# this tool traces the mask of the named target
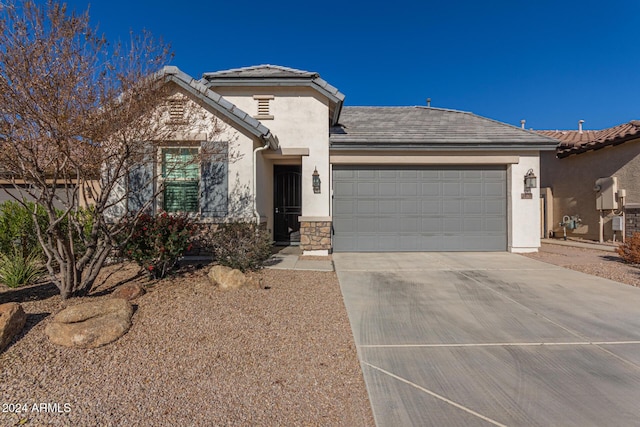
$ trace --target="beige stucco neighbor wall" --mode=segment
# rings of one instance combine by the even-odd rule
[[[583,223],[574,231],[567,230],[568,236],[574,236],[592,240],[599,240],[599,213],[596,209],[596,194],[593,188],[597,179],[603,177],[618,177],[618,189],[626,189],[626,203],[640,203],[640,139],[627,142],[620,145],[574,155],[561,159],[557,159],[554,152],[543,153],[541,157],[541,186],[551,188],[554,200],[553,219],[552,223],[556,236],[562,236],[562,228],[558,225],[564,215],[579,215]],[[611,219],[614,215],[613,211],[608,211],[604,220],[604,240],[611,240],[613,236]]]

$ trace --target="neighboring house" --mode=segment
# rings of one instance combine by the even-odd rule
[[[627,235],[640,230],[640,121],[632,121],[610,128],[597,131],[588,130],[560,131],[537,131],[538,134],[558,139],[560,143],[555,152],[545,152],[541,154],[541,184],[542,194],[546,204],[546,223],[544,233],[547,237],[551,232],[560,237],[563,232],[560,224],[565,216],[579,217],[581,221],[575,230],[567,229],[567,234],[587,239],[605,241],[614,239],[613,218],[624,213],[626,217],[624,223]],[[616,240],[622,239],[622,231],[616,231]],[[596,204],[599,197],[605,204]]]
[[[204,221],[218,222],[236,218],[254,219],[266,225],[276,242],[300,244],[305,254],[325,254],[331,251],[536,251],[539,246],[540,194],[536,184],[525,189],[525,174],[539,176],[539,153],[556,148],[557,140],[466,112],[426,107],[343,107],[344,95],[314,73],[278,66],[262,65],[204,74],[199,82],[172,66],[164,69],[165,78],[176,86],[177,91],[198,102],[206,113],[219,118],[225,125],[222,130],[183,136],[182,140],[160,143],[157,170],[181,156],[186,159],[195,154],[194,150],[209,144],[229,150],[212,161],[204,159],[202,167],[182,172],[164,194],[165,201],[155,205],[168,210],[197,212]]]

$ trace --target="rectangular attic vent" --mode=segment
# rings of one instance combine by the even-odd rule
[[[267,120],[274,119],[274,117],[271,113],[270,108],[270,101],[275,97],[272,95],[254,95],[253,97],[257,102],[257,115],[253,117],[260,120]]]
[[[169,105],[170,123],[180,123],[184,121],[185,109],[185,99],[169,99]]]

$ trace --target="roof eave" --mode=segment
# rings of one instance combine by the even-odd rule
[[[268,143],[273,150],[278,148],[277,141],[269,129],[260,122],[222,97],[222,96],[210,89],[200,80],[196,80],[191,77],[174,66],[165,66],[159,74],[164,78],[165,82],[172,82],[190,93],[200,101],[255,136]]]
[[[471,143],[459,144],[426,142],[414,143],[395,143],[391,144],[387,143],[357,142],[353,141],[349,142],[338,142],[332,141],[330,144],[330,150],[348,151],[346,150],[363,151],[383,151],[396,150],[419,151],[523,151],[555,151],[555,146],[543,144],[491,144],[479,143],[475,144]]]

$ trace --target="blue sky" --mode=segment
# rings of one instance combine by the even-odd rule
[[[175,56],[172,63],[198,79],[203,72],[261,64],[275,64],[316,72],[346,95],[345,105],[424,105],[429,96],[432,100],[432,106],[467,111],[518,126],[524,118],[528,129],[576,129],[578,120],[583,119],[585,129],[601,129],[640,118],[640,0],[581,1],[563,0],[410,1],[376,2],[326,0],[321,2],[281,0],[271,1],[194,1],[130,0],[89,1],[73,0],[66,4],[83,11],[90,4],[91,21],[111,40],[126,39],[130,30],[137,32],[145,29],[171,43]]]

